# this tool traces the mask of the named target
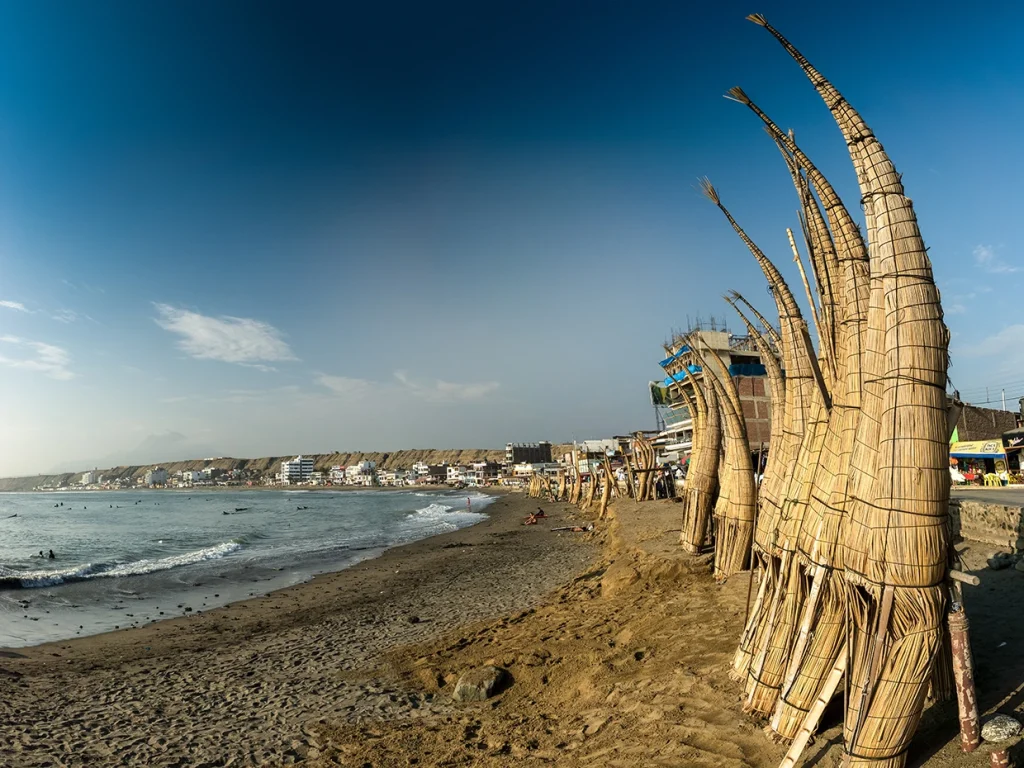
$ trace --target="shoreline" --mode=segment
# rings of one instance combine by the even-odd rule
[[[0,650],[0,677],[10,690],[0,707],[3,723],[0,761],[25,766],[53,764],[51,757],[76,755],[102,765],[125,759],[152,765],[175,764],[181,757],[203,755],[247,754],[244,765],[287,760],[287,733],[297,732],[309,718],[385,710],[394,703],[370,685],[346,679],[396,646],[425,641],[462,625],[529,608],[590,563],[597,552],[580,534],[551,532],[546,529],[571,521],[579,512],[565,504],[544,504],[550,516],[543,526],[522,527],[522,519],[538,505],[522,494],[501,494],[486,508],[487,519],[471,526],[389,549],[377,557],[296,585],[204,612],[168,618],[138,627],[22,648]],[[97,702],[124,702],[125,707],[96,707]],[[168,733],[161,743],[150,743],[158,731]]]

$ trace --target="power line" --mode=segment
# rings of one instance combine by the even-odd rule
[[[964,400],[965,404],[974,406],[984,405],[1003,402],[1001,395],[1000,397],[983,401],[970,401]],[[1007,400],[1017,401],[1022,398],[1024,398],[1024,393],[1012,396],[1007,396]]]

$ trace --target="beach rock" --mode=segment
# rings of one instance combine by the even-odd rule
[[[1018,560],[1014,567],[1016,568],[1014,569],[1020,572],[1024,572],[1024,559],[1020,559],[1022,560]]]
[[[499,667],[487,665],[469,671],[463,674],[456,685],[453,698],[458,701],[483,701],[507,688],[511,683],[511,677],[507,671]]]
[[[987,560],[988,567],[993,570],[999,570],[1008,568],[1013,565],[1013,559],[1010,554],[1003,552],[997,552]]]
[[[997,743],[1013,738],[1021,734],[1022,728],[1021,724],[1015,719],[1006,715],[999,714],[989,720],[983,725],[981,733],[983,739],[988,742]]]

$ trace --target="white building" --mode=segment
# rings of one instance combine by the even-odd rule
[[[147,471],[144,476],[144,481],[146,486],[167,485],[168,475],[167,470],[161,467],[157,467]]]
[[[447,468],[446,482],[450,484],[463,483],[466,481],[466,475],[467,467],[460,465],[449,465]]]
[[[499,465],[495,462],[481,461],[472,463],[465,473],[465,481],[467,485],[474,487],[487,485],[496,481],[499,473]]]
[[[412,469],[417,477],[422,477],[428,475],[430,470],[430,465],[424,462],[417,462],[412,465]]]
[[[202,481],[208,477],[202,471],[194,470],[183,470],[181,473],[181,479],[183,483],[192,484]]]
[[[346,478],[346,468],[340,465],[336,465],[331,467],[329,474],[329,479],[332,484],[337,485],[345,484]]]
[[[95,472],[84,472],[81,479],[81,485],[90,485],[96,482]]]
[[[539,462],[535,463],[524,463],[513,465],[513,475],[516,477],[528,477],[536,473],[540,474],[557,475],[560,465],[556,462]]]
[[[361,461],[346,468],[345,473],[345,483],[353,485],[372,485],[376,484],[375,462],[369,461]]]
[[[280,479],[283,484],[290,484],[308,481],[314,470],[314,463],[313,459],[304,457],[300,455],[290,461],[281,461],[281,468]]]

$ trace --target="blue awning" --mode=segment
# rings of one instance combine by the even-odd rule
[[[663,384],[665,386],[669,386],[675,383],[681,383],[685,381],[687,377],[686,377],[685,373],[679,372],[681,373],[672,374],[668,377],[664,379]],[[694,374],[701,372],[702,370],[701,366],[692,364],[687,366],[687,369]]]
[[[660,361],[659,365],[663,367],[667,365],[675,360],[680,356],[690,351],[690,347],[688,345],[684,345],[674,354]]]

